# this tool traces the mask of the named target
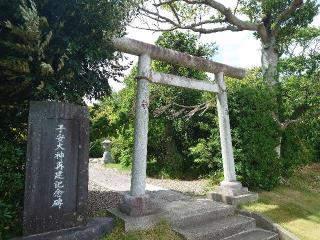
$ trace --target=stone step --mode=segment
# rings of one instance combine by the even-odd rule
[[[175,231],[183,236],[188,240],[218,240],[234,235],[243,231],[253,230],[256,226],[255,220],[251,218],[242,216],[238,216],[231,216],[224,218],[211,221],[204,223],[191,226],[182,226],[178,228],[173,228]]]
[[[258,199],[258,194],[256,193],[249,192],[246,194],[239,195],[235,196],[225,196],[219,193],[215,192],[212,192],[208,194],[208,198],[214,200],[212,201],[224,202],[224,203],[236,206],[241,205],[239,204],[254,202]]]
[[[273,232],[257,228],[252,230],[242,232],[229,237],[222,239],[225,240],[279,240],[278,234]]]
[[[206,199],[200,199],[191,202],[189,201],[176,201],[169,203],[165,206],[165,209],[168,213],[168,218],[172,225],[178,228],[181,226],[186,226],[184,227],[192,226],[196,224],[200,224],[234,215],[235,213],[235,208],[232,206]]]

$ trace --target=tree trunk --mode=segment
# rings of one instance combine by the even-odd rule
[[[261,56],[262,69],[263,77],[267,85],[272,89],[274,89],[278,83],[278,70],[279,54],[277,51],[275,40],[275,37],[271,36],[269,36],[267,41],[262,41],[262,58]],[[279,140],[279,144],[278,145],[275,149],[277,156],[280,160],[281,154],[282,138],[282,134],[278,140]],[[278,120],[279,118],[278,109],[274,109],[274,115]],[[278,102],[279,100],[276,96],[275,98],[275,102]]]
[[[177,149],[176,141],[175,140],[173,136],[174,136],[173,130],[174,131],[171,121],[166,124],[165,130],[166,138],[166,161],[169,161],[169,164],[173,164],[173,163],[175,159],[174,159],[179,153]]]
[[[282,136],[280,136],[279,139],[279,143],[277,147],[276,148],[277,157],[280,159],[281,155],[281,152],[282,148],[281,150],[282,144]]]
[[[275,40],[273,36],[269,38],[271,39],[266,42],[262,42],[262,56],[261,60],[262,66],[262,71],[264,79],[269,86],[272,87],[278,83],[278,73],[277,69],[279,60],[279,55],[276,48],[275,44]]]

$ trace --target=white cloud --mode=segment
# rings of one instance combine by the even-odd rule
[[[317,15],[314,20],[312,24],[317,27],[320,27],[320,15]]]
[[[212,58],[214,60],[226,64],[238,67],[248,68],[260,65],[260,42],[254,38],[252,32],[246,31],[234,33],[235,32],[224,32],[213,34],[207,35],[203,35],[201,39],[203,43],[204,42],[216,42],[218,47],[218,54]]]

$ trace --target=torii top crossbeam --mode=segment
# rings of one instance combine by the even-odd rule
[[[174,50],[164,48],[132,39],[124,37],[120,38],[113,39],[113,43],[115,48],[120,51],[130,54],[139,56],[145,54],[151,57],[151,59],[167,62],[173,64],[198,70],[206,72],[215,73],[223,72],[225,76],[241,79],[245,77],[246,71],[243,69],[234,67],[220,63],[206,59],[179,52]]]

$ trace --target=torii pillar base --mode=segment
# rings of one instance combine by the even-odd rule
[[[258,198],[258,194],[256,193],[250,192],[249,193],[248,188],[242,186],[242,185],[239,181],[227,182],[224,181],[220,183],[220,184],[214,192],[208,193],[208,198],[214,200],[214,201],[223,202],[230,205],[239,206],[237,205],[253,202],[257,200]]]
[[[125,195],[124,195],[119,207],[119,210],[129,216],[135,217],[139,217],[153,214],[158,213],[160,209],[156,203],[152,200],[150,198],[147,194],[140,196],[135,197],[128,194],[127,194]]]

